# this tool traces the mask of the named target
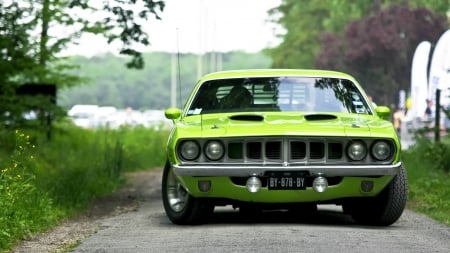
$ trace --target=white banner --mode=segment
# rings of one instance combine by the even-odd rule
[[[423,117],[426,107],[426,100],[428,97],[428,66],[430,54],[431,47],[431,43],[427,41],[422,41],[417,47],[414,54],[412,62],[411,81],[411,98],[412,104],[408,111],[408,118],[414,118]]]
[[[431,100],[435,103],[435,93],[436,89],[441,89],[441,105],[447,106],[450,105],[449,91],[450,85],[449,81],[450,78],[448,77],[450,69],[450,30],[445,31],[436,44],[430,64],[429,86],[428,95]]]

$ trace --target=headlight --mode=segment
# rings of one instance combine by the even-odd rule
[[[359,161],[365,158],[367,151],[365,144],[362,142],[356,141],[358,142],[353,142],[348,146],[347,150],[347,154],[349,157],[351,159],[355,161]]]
[[[372,147],[371,152],[374,158],[381,161],[384,160],[388,159],[391,153],[391,148],[389,144],[387,142],[383,141],[377,141]]]
[[[195,159],[198,158],[198,157],[200,153],[200,148],[197,142],[193,141],[185,141],[180,144],[179,152],[183,159],[188,160],[190,161]]]
[[[218,141],[210,141],[206,144],[205,149],[205,154],[208,159],[213,160],[218,160],[222,158],[224,154],[224,147],[222,143]]]

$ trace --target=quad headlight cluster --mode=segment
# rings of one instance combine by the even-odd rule
[[[379,161],[389,160],[392,154],[392,149],[391,145],[387,142],[382,140],[380,140],[373,143],[369,149],[364,142],[360,141],[354,141],[349,144],[347,150],[347,155],[351,160],[356,161],[360,161],[364,159],[367,155],[369,151],[373,158]]]
[[[179,153],[184,160],[191,161],[196,159],[201,155],[202,149],[199,144],[195,141],[187,140],[189,141],[184,141],[180,144],[179,149]],[[224,156],[225,152],[225,148],[223,143],[219,141],[215,140],[210,141],[206,142],[203,148],[204,155],[210,160],[215,161],[220,160]]]

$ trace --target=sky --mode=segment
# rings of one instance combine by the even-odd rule
[[[283,30],[275,24],[268,21],[269,17],[266,11],[280,5],[282,0],[165,0],[166,5],[161,15],[161,21],[154,18],[147,21],[146,30],[149,34],[150,46],[138,49],[142,51],[159,51],[189,53],[201,53],[213,51],[227,52],[234,51],[257,52],[264,48],[277,46],[280,40],[275,36]],[[79,45],[68,48],[68,54],[72,54],[90,56],[109,52],[118,53],[117,47],[107,45],[106,40],[98,36],[89,35],[82,37]]]

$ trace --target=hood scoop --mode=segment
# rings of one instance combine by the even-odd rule
[[[264,117],[260,115],[235,115],[228,117],[232,120],[245,121],[263,121],[264,119]]]
[[[329,114],[311,114],[309,115],[305,115],[304,118],[308,121],[313,121],[326,120],[330,120],[337,119],[337,116]]]

